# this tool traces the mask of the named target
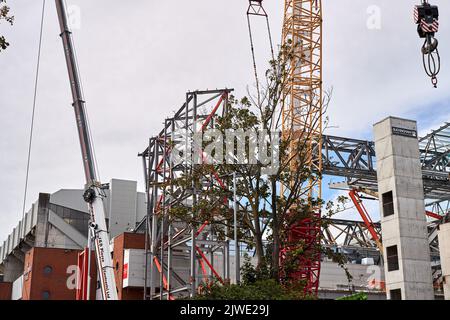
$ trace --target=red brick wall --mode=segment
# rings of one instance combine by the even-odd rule
[[[77,265],[77,259],[79,251],[75,250],[71,250],[48,248],[34,248],[25,255],[24,279],[23,294],[23,300],[43,300],[45,297],[45,292],[49,293],[48,299],[53,300],[75,300],[76,291],[68,288],[67,283],[69,277],[74,275],[74,273],[67,273],[69,266]],[[51,272],[46,273],[44,268],[51,267]]]
[[[0,282],[0,300],[11,300],[12,290],[12,283],[4,282]]]
[[[76,290],[70,290],[67,286],[68,277],[74,276],[73,273],[67,273],[67,268],[73,265],[77,265],[77,260],[79,251],[75,250],[71,250],[48,248],[39,248],[35,247],[25,255],[24,279],[23,292],[23,300],[40,300],[44,299],[44,292],[49,292],[49,300],[75,300],[76,294]],[[142,234],[124,233],[114,239],[113,263],[115,270],[116,282],[118,289],[119,300],[142,300],[143,296],[143,288],[122,288],[124,249],[145,249],[145,236]],[[95,264],[95,254],[93,253],[91,264],[91,299],[94,299],[97,285],[97,278]],[[50,266],[52,270],[49,274],[44,273],[45,266]]]
[[[145,249],[145,234],[124,233],[114,238],[113,264],[115,271],[116,284],[118,289],[118,296],[120,300],[143,300],[143,288],[123,288],[123,273],[124,253],[124,249]]]

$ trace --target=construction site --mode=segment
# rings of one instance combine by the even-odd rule
[[[136,34],[139,52],[159,33],[171,44],[184,27],[166,30],[181,15],[202,26],[195,33],[183,35],[189,43],[180,47],[150,47],[157,57],[175,57],[171,63],[151,57],[126,57],[126,45],[112,39],[110,48],[85,29],[76,28],[79,12],[96,22],[93,3],[81,0],[72,5],[63,0],[37,1],[38,18],[33,18],[40,27],[37,65],[18,61],[7,55],[14,47],[14,28],[26,28],[20,25],[21,6],[10,5],[15,20],[6,38],[11,43],[0,51],[0,70],[33,70],[33,87],[17,89],[25,79],[0,83],[0,97],[8,91],[23,95],[29,88],[34,94],[31,124],[14,123],[24,133],[21,145],[1,144],[4,155],[1,165],[5,191],[12,180],[19,180],[20,187],[4,193],[3,202],[24,202],[10,206],[17,211],[1,220],[0,237],[0,300],[155,300],[206,299],[219,296],[221,288],[254,286],[269,282],[292,299],[332,300],[362,296],[364,300],[450,300],[450,119],[449,74],[443,63],[450,60],[450,27],[450,5],[441,0],[410,0],[394,5],[405,14],[392,19],[385,4],[361,4],[361,15],[343,14],[333,20],[348,32],[344,35],[335,34],[330,2],[339,0],[239,0],[237,18],[241,24],[229,27],[230,39],[239,31],[243,40],[230,43],[214,30],[218,25],[203,26],[200,21],[213,13],[196,9],[185,14],[175,9],[165,18],[146,21],[146,28],[158,30],[146,35],[139,24],[120,27]],[[378,41],[387,45],[366,56],[364,63],[375,70],[395,55],[392,43],[416,50],[389,63],[393,73],[380,75],[365,72],[362,64],[346,65],[346,56],[368,50],[364,42]],[[132,79],[147,63],[172,65],[171,75],[149,71],[148,82],[160,82],[151,89],[133,87]],[[222,68],[203,89],[198,87],[195,63],[214,73],[215,66],[201,51],[212,45]],[[134,104],[154,94],[163,96],[136,117],[142,119],[142,130],[130,118]],[[96,46],[105,46],[114,58],[128,60],[126,72],[119,66],[105,67]],[[35,105],[40,91],[63,90],[63,106],[51,100]],[[250,81],[233,82],[225,71],[242,55],[244,70],[235,71],[234,77],[244,76]],[[105,93],[94,74],[106,73],[105,83],[121,77],[120,85]],[[41,46],[46,37],[58,42],[58,58],[48,56]],[[352,23],[343,20],[352,19],[363,25],[365,39],[358,45]],[[346,85],[330,80],[333,72],[352,76]],[[11,155],[18,147],[25,167],[16,169]],[[167,4],[150,4],[156,16],[173,9]],[[419,113],[399,104],[412,105],[419,93],[426,95],[418,104]],[[359,102],[366,82],[374,83],[371,95]],[[126,165],[140,174],[135,179],[123,178]],[[200,32],[213,34],[209,43],[195,41]],[[194,61],[177,63],[188,51],[198,58]],[[127,131],[136,133],[140,148],[128,141]],[[57,130],[59,121],[70,128],[68,138]],[[101,117],[87,117],[105,100]],[[395,34],[396,19],[401,21],[392,41],[382,37],[386,32]],[[134,100],[115,98],[122,91],[129,91]],[[225,3],[218,5],[215,15],[227,15]],[[39,149],[55,158],[53,163],[35,152]],[[101,180],[99,170],[107,166],[108,181]],[[408,27],[409,37],[400,40],[403,24]],[[62,112],[39,117],[41,109]],[[116,145],[113,151],[101,146],[104,140]],[[20,117],[8,109],[9,123]],[[91,36],[90,48],[83,48],[76,40],[83,43]],[[37,147],[33,144],[41,133],[45,141]],[[59,147],[76,144],[77,153]],[[388,94],[387,86],[395,87],[395,99]],[[401,77],[415,86],[394,82]],[[248,299],[274,299],[256,294]],[[328,48],[342,48],[334,57]],[[10,137],[6,126],[2,124],[2,135]],[[412,56],[415,65],[401,64]],[[17,105],[1,102],[3,110]],[[397,103],[399,107],[374,110]],[[347,5],[361,0],[342,0]],[[189,80],[194,86],[181,88]],[[24,20],[32,13],[23,10]],[[98,95],[93,104],[89,96]],[[351,106],[339,113],[344,104]]]

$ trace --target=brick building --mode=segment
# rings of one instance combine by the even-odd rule
[[[87,240],[89,217],[87,206],[82,197],[83,190],[70,190],[64,189],[51,194],[41,193],[38,199],[13,230],[0,247],[0,300],[17,300],[24,299],[39,300],[43,299],[54,300],[68,300],[75,299],[76,291],[76,270],[78,255],[87,245]],[[146,214],[145,194],[137,191],[137,182],[112,179],[105,191],[107,197],[105,202],[107,223],[111,239],[120,235],[125,232],[134,230]],[[98,297],[96,275],[91,273],[91,299]],[[95,270],[95,259],[92,259],[91,270]],[[130,294],[134,290],[126,290],[125,295]],[[121,246],[127,246],[129,242],[124,242]],[[115,253],[120,256],[119,252]]]

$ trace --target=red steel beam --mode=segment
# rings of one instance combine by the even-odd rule
[[[428,211],[426,211],[425,214],[429,217],[439,220],[441,220],[444,218],[438,214]]]
[[[163,279],[163,285],[166,290],[169,290],[168,283],[166,277],[163,272],[162,269],[161,264],[160,264],[158,259],[155,255],[154,260],[155,264],[158,270],[162,275]],[[169,300],[174,300],[173,296],[169,295]]]
[[[381,253],[383,252],[382,247],[381,241],[378,235],[375,230],[373,222],[370,217],[358,194],[355,190],[351,190],[349,193],[350,197],[352,200],[363,221],[372,237],[372,238],[376,243]]]
[[[209,261],[204,254],[201,249],[197,246],[196,245],[196,249],[198,253],[199,253],[201,257],[211,270],[213,273],[222,284],[224,284],[224,282],[223,280],[217,272]]]

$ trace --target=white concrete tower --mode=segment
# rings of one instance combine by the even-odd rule
[[[445,300],[450,300],[450,223],[446,223],[439,226],[438,236],[440,256],[441,265],[443,280],[443,285]]]
[[[389,117],[374,125],[375,146],[376,150],[378,187],[381,210],[381,222],[387,298],[393,300],[399,299],[406,300],[434,300],[434,294],[431,271],[430,254],[428,243],[424,202],[423,183],[419,155],[419,151],[416,122],[393,117]]]

